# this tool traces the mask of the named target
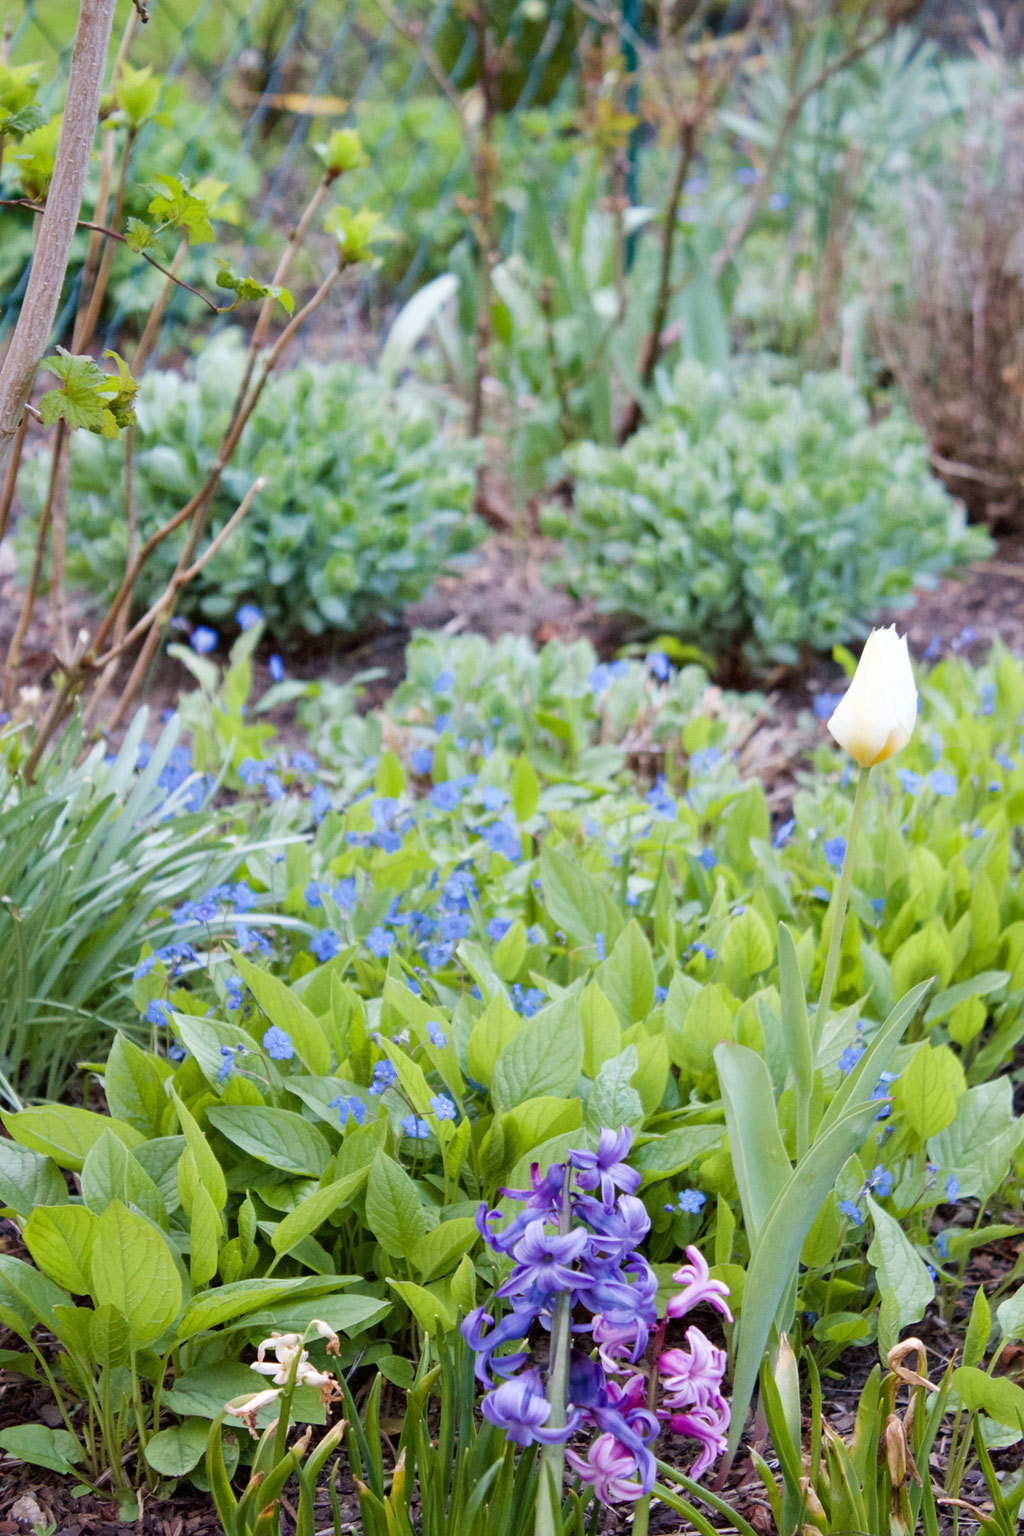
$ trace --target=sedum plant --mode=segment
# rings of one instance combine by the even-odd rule
[[[873,423],[858,388],[837,375],[808,375],[797,385],[774,382],[762,368],[745,376],[720,374],[691,363],[662,381],[660,413],[621,450],[585,443],[570,451],[567,461],[577,480],[574,511],[548,510],[543,526],[565,546],[554,571],[574,592],[591,595],[603,610],[623,615],[643,630],[656,627],[753,665],[798,663],[802,655],[865,634],[865,621],[882,607],[907,606],[915,591],[952,567],[988,553],[988,535],[965,527],[962,513],[929,472],[924,445],[898,405],[885,419]]]
[[[472,548],[484,531],[472,514],[474,445],[451,438],[423,395],[408,387],[389,392],[375,374],[341,364],[297,367],[270,379],[212,499],[209,529],[214,536],[227,524],[243,491],[258,476],[264,489],[240,526],[179,597],[179,612],[216,623],[232,617],[241,601],[257,602],[275,636],[357,631],[398,613],[406,603],[416,600],[443,570],[449,556]],[[199,356],[192,380],[170,370],[145,375],[138,396],[134,479],[138,526],[143,539],[162,524],[215,462],[246,359],[235,334],[218,337]],[[116,588],[126,563],[127,524],[110,516],[109,485],[116,472],[117,449],[101,437],[80,435],[73,444],[67,556],[69,575],[104,596]],[[162,591],[180,555],[180,540],[170,539],[156,551],[135,587],[134,602],[143,610]],[[24,476],[32,504],[39,506],[44,490],[42,474]]]

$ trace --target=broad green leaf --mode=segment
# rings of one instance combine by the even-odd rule
[[[1018,1340],[1024,1338],[1024,1285],[1011,1296],[1005,1299],[996,1309],[996,1317],[1005,1340]]]
[[[193,1291],[198,1291],[216,1275],[218,1267],[219,1244],[222,1233],[222,1219],[205,1187],[200,1182],[194,1191],[190,1216],[190,1236],[189,1271]]]
[[[31,1326],[41,1324],[52,1333],[58,1333],[54,1311],[55,1306],[66,1304],[68,1299],[66,1293],[33,1266],[13,1256],[0,1252],[0,1304],[15,1313]]]
[[[573,940],[590,948],[594,946],[598,934],[603,934],[607,945],[613,945],[623,927],[622,914],[604,887],[583,866],[545,844],[540,857],[540,875],[545,909],[555,924]]]
[[[142,1133],[123,1121],[74,1106],[43,1105],[0,1115],[0,1121],[13,1139],[27,1149],[49,1155],[59,1167],[76,1172],[80,1170],[90,1149],[105,1132],[112,1132],[129,1150],[139,1146],[145,1139]]]
[[[368,1166],[332,1182],[308,1196],[283,1218],[274,1232],[271,1243],[275,1253],[286,1253],[303,1238],[316,1231],[335,1212],[347,1207],[366,1181]]]
[[[136,1344],[151,1343],[161,1336],[178,1316],[182,1302],[181,1278],[168,1245],[156,1227],[115,1200],[99,1217],[90,1263],[93,1296],[98,1305],[110,1304],[121,1313]]]
[[[366,1196],[366,1217],[368,1228],[385,1252],[394,1257],[407,1257],[427,1230],[427,1220],[415,1184],[403,1168],[383,1151],[378,1151],[370,1168]]]
[[[408,1306],[422,1331],[429,1336],[437,1337],[441,1333],[448,1333],[454,1326],[455,1320],[443,1299],[427,1288],[408,1281],[401,1281],[389,1278],[388,1283]]]
[[[503,1137],[503,1164],[509,1167],[534,1147],[561,1133],[581,1129],[583,1122],[583,1105],[580,1099],[565,1099],[549,1095],[525,1101],[503,1115],[501,1122]]]
[[[150,1467],[163,1477],[176,1478],[186,1475],[196,1466],[204,1455],[209,1435],[209,1424],[204,1418],[192,1417],[185,1419],[180,1423],[159,1431],[149,1439],[144,1449],[145,1460]]]
[[[453,1267],[477,1242],[479,1235],[475,1220],[470,1217],[454,1217],[441,1223],[418,1240],[411,1253],[410,1257],[413,1269],[423,1282],[427,1282]]]
[[[104,1091],[111,1113],[149,1138],[161,1135],[169,1101],[165,1086],[169,1071],[168,1063],[141,1049],[124,1035],[118,1032],[115,1036],[103,1073]]]
[[[607,958],[598,968],[595,979],[602,992],[612,1004],[623,1025],[628,1026],[646,1018],[653,1007],[656,980],[653,959],[648,941],[638,923],[632,919],[623,930]]]
[[[323,1321],[336,1332],[354,1336],[381,1321],[391,1310],[392,1304],[386,1299],[355,1292],[341,1294],[318,1294],[302,1300],[289,1300],[253,1314],[248,1314],[229,1325],[230,1329],[267,1334],[273,1330],[303,1332],[314,1318]],[[324,1277],[325,1284],[335,1277]]]
[[[713,1072],[715,1048],[722,1042],[734,1040],[734,1017],[725,996],[726,989],[719,984],[706,985],[696,994],[681,1018],[674,1010],[665,1009],[669,1048],[673,1062],[691,1077],[698,1079]]]
[[[65,1475],[73,1474],[76,1465],[85,1459],[85,1450],[67,1430],[49,1428],[39,1423],[12,1425],[0,1431],[0,1448],[17,1460]]]
[[[631,1083],[639,1065],[639,1058],[635,1045],[630,1045],[618,1055],[603,1064],[587,1099],[586,1119],[589,1130],[596,1132],[605,1127],[616,1130],[625,1125],[632,1130],[638,1130],[644,1123],[644,1108],[639,1095]]]
[[[194,1158],[199,1178],[218,1209],[225,1209],[227,1202],[227,1189],[225,1177],[218,1161],[198,1124],[176,1092],[172,1087],[171,1094],[188,1148]]]
[[[247,1317],[265,1307],[299,1295],[320,1295],[358,1277],[344,1276],[288,1278],[253,1278],[241,1280],[193,1298],[181,1319],[177,1331],[179,1339],[190,1338],[201,1332],[211,1330],[240,1317]]]
[[[321,1133],[298,1113],[271,1106],[215,1105],[206,1111],[207,1121],[235,1145],[259,1160],[288,1173],[320,1177],[327,1169],[331,1156],[330,1148]]]
[[[67,1186],[54,1162],[42,1153],[34,1152],[7,1138],[0,1138],[0,1209],[7,1207],[21,1217],[27,1217],[36,1206],[65,1203],[68,1198]]]
[[[523,823],[529,821],[536,813],[539,805],[540,787],[535,770],[526,754],[519,754],[513,767],[511,778],[512,807],[518,822]]]
[[[521,1030],[505,1046],[495,1064],[491,1086],[491,1098],[499,1108],[508,1109],[529,1099],[549,1095],[567,1098],[574,1092],[582,1072],[583,1052],[582,1032],[578,1016],[579,1004],[576,998],[568,996],[542,1009],[524,1024]]]
[[[167,1213],[157,1186],[128,1149],[112,1134],[104,1133],[87,1154],[80,1176],[83,1204],[98,1216],[116,1197],[127,1207],[135,1207],[157,1225],[167,1226]]]
[[[671,1178],[720,1146],[725,1134],[725,1127],[720,1125],[683,1125],[636,1143],[629,1157],[630,1164],[644,1175],[645,1182],[650,1182],[657,1178]]]
[[[235,962],[261,1010],[270,1022],[285,1031],[290,1037],[298,1055],[314,1075],[324,1075],[331,1071],[331,1053],[329,1041],[318,1019],[285,984],[267,970],[255,965],[240,954],[235,954]]]
[[[591,981],[583,992],[580,1004],[580,1018],[583,1037],[583,1071],[591,1078],[596,1078],[603,1063],[610,1058],[619,1054],[622,1048],[622,1032],[615,1009],[595,981]]]
[[[946,1045],[932,1046],[927,1040],[919,1046],[901,1075],[895,1088],[896,1103],[910,1129],[922,1142],[951,1125],[956,1115],[957,1101],[966,1089],[963,1069],[954,1053]]]
[[[980,1365],[986,1351],[991,1331],[991,1311],[983,1289],[980,1285],[975,1294],[963,1348],[963,1364],[970,1366]],[[1019,1336],[1013,1330],[1004,1328],[1004,1333],[1011,1338]]]
[[[164,1390],[162,1404],[177,1414],[213,1420],[223,1412],[225,1402],[259,1390],[265,1385],[266,1380],[238,1361],[192,1369],[175,1379],[173,1387]],[[306,1423],[323,1424],[326,1418],[318,1390],[310,1388],[298,1388],[293,1404],[296,1419]],[[258,1427],[265,1428],[280,1412],[274,1402],[261,1409],[257,1421]]]
[[[498,992],[490,1001],[472,1028],[467,1047],[466,1063],[470,1076],[486,1087],[490,1086],[496,1061],[509,1041],[523,1029],[524,1021],[512,1008],[503,994]]]
[[[997,1422],[1024,1433],[1024,1390],[1006,1377],[992,1377],[977,1367],[961,1366],[953,1371],[953,1387],[965,1408],[972,1412],[984,1412]]]
[[[921,1253],[906,1236],[899,1222],[881,1207],[869,1194],[867,1200],[874,1227],[874,1237],[868,1249],[868,1259],[877,1272],[879,1292],[883,1294],[891,1290],[895,1298],[897,1335],[909,1325],[920,1320],[934,1295],[934,1286]]]
[[[98,1222],[92,1211],[79,1206],[61,1205],[53,1207],[41,1207],[32,1212],[23,1229],[25,1245],[38,1268],[64,1290],[77,1295],[88,1295],[91,1289],[89,1262]]]
[[[495,947],[492,956],[494,967],[501,980],[512,983],[520,972],[523,966],[528,945],[526,929],[522,921],[516,921]]]

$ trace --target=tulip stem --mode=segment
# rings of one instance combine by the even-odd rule
[[[836,982],[855,856],[855,849],[868,789],[870,766],[860,767],[842,869],[833,907],[833,921],[819,1001],[812,1029],[812,1053],[816,1061],[825,1023],[830,1011]]]

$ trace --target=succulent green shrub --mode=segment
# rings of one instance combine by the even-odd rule
[[[471,514],[475,445],[454,438],[417,390],[388,390],[372,373],[352,365],[299,366],[270,379],[213,503],[210,532],[222,527],[258,475],[266,482],[239,528],[181,596],[179,612],[218,623],[234,614],[241,600],[256,602],[279,640],[299,633],[354,632],[389,618],[423,594],[453,555],[471,549],[483,529]],[[242,354],[228,335],[207,346],[197,362],[194,380],[159,370],[145,377],[138,397],[134,487],[140,535],[145,538],[199,489],[220,444],[240,374]],[[68,540],[68,578],[106,595],[116,588],[124,573],[127,531],[123,515],[117,445],[78,433],[72,453]],[[143,609],[163,590],[178,557],[181,542],[173,536],[160,546],[135,589],[135,601]],[[26,476],[25,491],[39,503],[44,490],[41,474]]]
[[[775,383],[762,371],[727,376],[687,363],[661,385],[661,412],[620,450],[582,443],[566,455],[576,479],[575,511],[550,510],[544,528],[565,545],[556,572],[574,591],[592,595],[601,607],[724,653],[741,650],[748,663],[796,662],[805,650],[824,650],[861,634],[881,607],[907,606],[916,586],[926,586],[951,566],[984,556],[991,548],[987,534],[967,527],[955,503],[929,472],[924,445],[900,406],[875,424],[858,389],[837,374],[806,376],[798,386]]]

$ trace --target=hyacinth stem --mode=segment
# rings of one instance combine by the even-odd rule
[[[868,783],[871,770],[868,766],[860,769],[839,885],[834,902],[833,923],[819,1000],[812,1027],[812,1051],[815,1058],[820,1045],[825,1023],[829,1014],[836,983],[855,857],[855,849],[867,796]]]
[[[568,1390],[571,1336],[571,1292],[563,1291],[557,1297],[553,1310],[546,1398],[552,1409],[546,1425],[552,1428],[563,1428],[566,1422],[566,1406]],[[535,1517],[535,1536],[560,1536],[560,1513],[565,1464],[564,1442],[541,1447],[540,1474]],[[564,1173],[558,1234],[563,1237],[571,1230],[572,1216],[570,1197],[571,1167],[567,1162]]]

